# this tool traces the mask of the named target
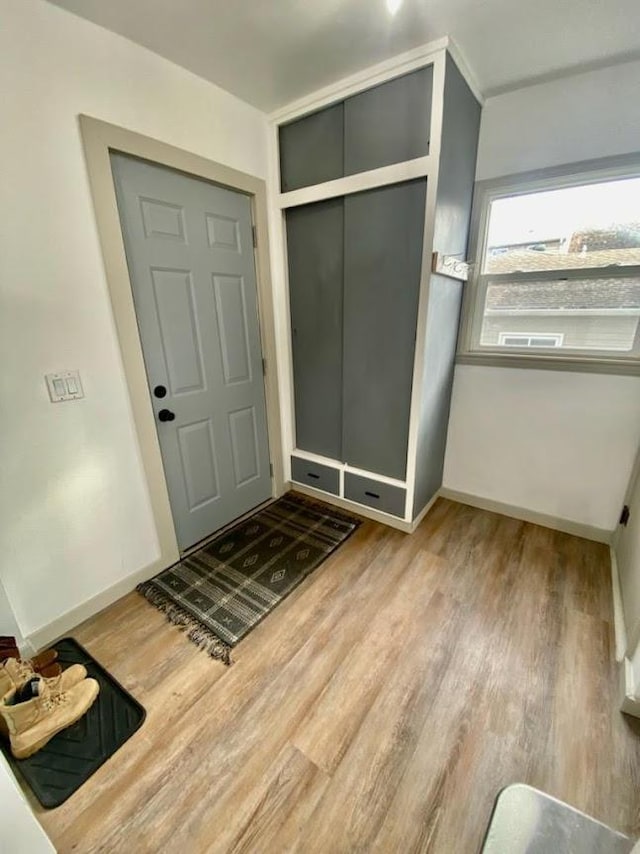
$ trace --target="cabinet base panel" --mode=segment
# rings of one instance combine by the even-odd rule
[[[406,533],[413,533],[431,508],[439,496],[439,492],[435,494],[414,521],[407,521],[373,509],[349,500],[307,486],[291,480],[285,485],[290,489],[304,495],[311,497],[361,516],[375,521]]]

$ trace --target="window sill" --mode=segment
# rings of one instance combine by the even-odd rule
[[[538,354],[527,355],[523,354],[505,354],[473,352],[458,353],[455,364],[508,368],[542,370],[550,370],[566,372],[579,372],[595,374],[606,374],[640,376],[640,360],[602,358],[546,356]]]

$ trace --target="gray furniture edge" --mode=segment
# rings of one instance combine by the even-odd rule
[[[442,484],[442,480],[460,313],[463,293],[462,282],[432,274],[428,295],[427,320],[425,340],[417,345],[425,347],[425,359],[418,430],[413,518],[426,506]],[[451,57],[447,54],[445,78],[442,137],[433,250],[466,259],[479,130],[481,107]]]

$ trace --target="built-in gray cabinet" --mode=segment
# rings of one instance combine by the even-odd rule
[[[441,484],[463,283],[431,272],[432,251],[465,259],[481,107],[452,58],[442,48],[433,62],[279,126],[279,155],[290,307],[294,438],[290,455],[292,480],[298,485],[345,501],[354,508],[370,508],[408,525],[428,507]],[[438,160],[424,156],[438,150]],[[392,175],[384,168],[398,163]],[[438,145],[431,140],[432,123]]]
[[[433,68],[428,66],[376,86],[282,126],[279,130],[281,189],[285,192],[424,156],[429,153]]]

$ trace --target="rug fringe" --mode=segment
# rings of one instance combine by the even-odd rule
[[[154,586],[152,581],[147,581],[137,585],[136,590],[165,615],[168,620],[186,634],[188,639],[201,649],[205,650],[210,657],[229,666],[233,663],[231,656],[231,647],[187,612]]]

